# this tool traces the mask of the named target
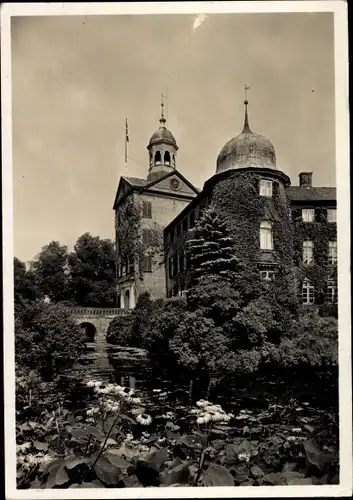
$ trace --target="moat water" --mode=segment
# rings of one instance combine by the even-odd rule
[[[150,365],[146,351],[138,348],[125,347],[104,343],[88,343],[86,352],[71,371],[83,383],[93,379],[105,382],[112,382],[141,391],[148,398],[153,398],[155,388],[167,394],[168,401],[173,405],[189,405],[188,380],[177,377],[177,382],[169,379],[163,374],[153,371]],[[267,407],[269,403],[289,401],[293,395],[291,384],[280,382],[274,380],[249,386],[244,378],[246,388],[240,389],[239,385],[228,381],[222,391],[222,396],[216,391],[210,399],[215,402],[221,396],[220,403],[229,409],[236,411],[242,408],[261,407]],[[299,391],[295,390],[296,398],[302,401],[310,400],[320,406],[325,402],[324,406],[331,406],[328,402],[332,399],[332,409],[334,412],[337,406],[336,391],[324,384],[309,386],[305,384]],[[203,389],[194,386],[194,397],[204,397],[205,393]]]

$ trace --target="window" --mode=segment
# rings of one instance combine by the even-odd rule
[[[308,280],[304,280],[302,287],[302,302],[305,304],[313,304],[314,302],[315,293],[314,288],[310,283]]]
[[[134,262],[131,258],[128,263],[128,274],[132,274],[134,271]]]
[[[184,271],[184,265],[185,261],[184,252],[185,251],[181,250],[178,255],[179,255],[179,269],[180,273],[183,273]]]
[[[161,164],[161,155],[160,151],[156,151],[155,156],[155,163],[156,165]]]
[[[147,245],[147,246],[151,244],[152,242],[152,231],[149,229],[143,229],[142,234],[142,238],[143,244]]]
[[[260,277],[266,281],[270,281],[274,278],[275,274],[274,271],[266,270],[264,270],[260,272]]]
[[[272,197],[273,186],[272,181],[261,179],[260,182],[260,196],[268,197]]]
[[[195,222],[195,211],[193,211],[195,210],[191,211],[190,216],[190,228],[192,228],[194,226]]]
[[[142,204],[142,217],[147,218],[152,218],[152,203],[147,201],[143,201]]]
[[[164,162],[166,165],[170,165],[171,161],[170,160],[170,154],[167,150],[164,155]]]
[[[173,268],[172,270],[173,274],[171,275],[176,276],[174,275],[178,274],[178,262],[177,255],[176,255],[174,256],[173,257]]]
[[[331,265],[335,265],[337,262],[337,241],[329,241],[328,254],[328,264]]]
[[[314,220],[315,214],[314,209],[302,209],[302,218],[303,222],[314,222]]]
[[[328,302],[337,304],[337,298],[338,300],[337,293],[337,286],[336,288],[335,283],[333,280],[329,280],[327,284],[327,291],[326,298]]]
[[[169,276],[172,277],[173,275],[173,261],[174,257],[173,256],[169,258]]]
[[[260,248],[263,250],[273,250],[272,226],[271,222],[267,221],[263,221],[261,222],[260,231]]]
[[[188,220],[189,219],[185,218],[182,223],[183,228],[183,232],[187,232],[188,230]]]
[[[146,255],[145,257],[144,255],[143,266],[143,271],[146,272],[152,272],[152,259],[151,255]]]
[[[313,241],[307,240],[305,241],[303,241],[303,263],[305,264],[309,264],[313,263],[314,260],[313,255]]]
[[[331,223],[335,223],[336,221],[336,209],[328,209],[327,212],[327,221]]]

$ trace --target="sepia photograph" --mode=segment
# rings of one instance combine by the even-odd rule
[[[4,343],[6,490],[8,499],[329,496],[352,495],[349,129],[348,124],[348,38],[345,2],[247,2],[3,4],[1,13],[4,261]]]

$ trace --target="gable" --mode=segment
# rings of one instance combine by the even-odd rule
[[[130,182],[129,182],[123,177],[121,177],[120,180],[117,190],[113,207],[113,209],[115,209],[117,205],[127,193],[133,189],[133,187]]]
[[[183,176],[179,172],[175,170],[160,178],[153,181],[145,186],[144,190],[152,191],[165,192],[172,193],[176,195],[186,196],[190,196],[194,197],[199,191]]]

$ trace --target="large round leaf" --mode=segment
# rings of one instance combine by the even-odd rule
[[[94,468],[96,474],[99,480],[103,482],[106,486],[112,486],[118,484],[122,476],[120,468],[113,464],[105,457],[101,457],[96,464]]]
[[[203,484],[206,486],[234,486],[234,481],[232,476],[228,470],[224,467],[220,465],[214,464],[210,464],[210,465],[203,475]]]

